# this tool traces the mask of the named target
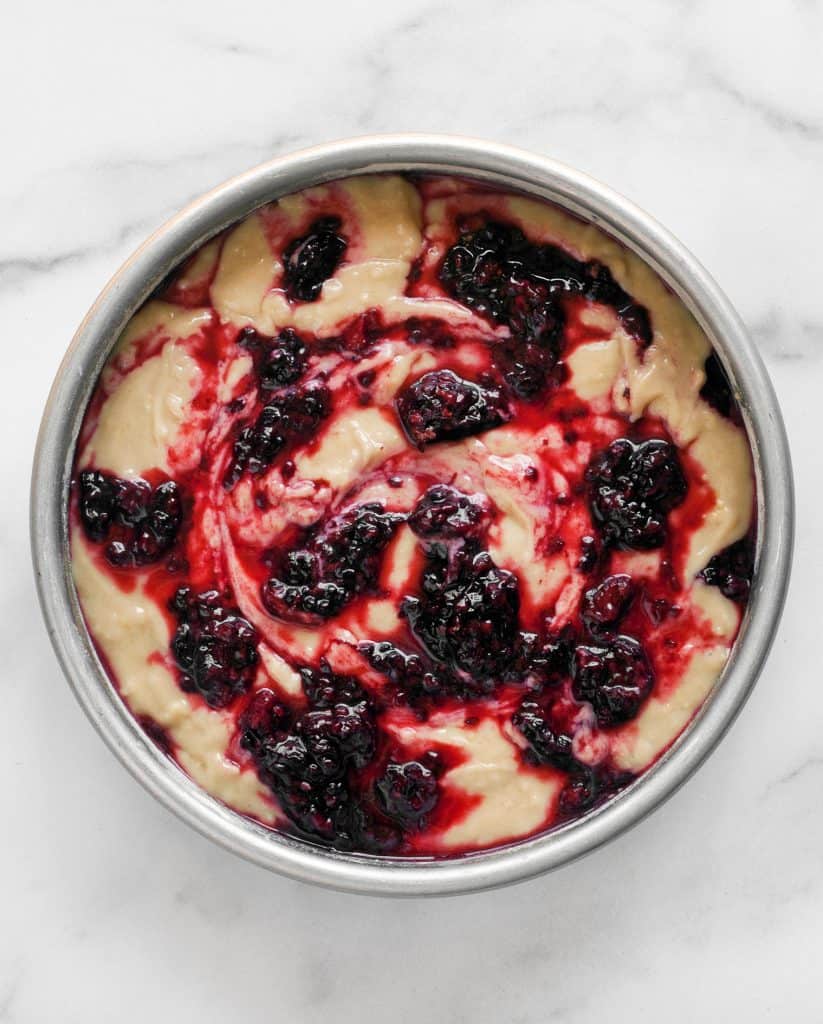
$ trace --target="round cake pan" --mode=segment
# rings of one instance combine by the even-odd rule
[[[31,541],[38,593],[49,635],[64,672],[84,710],[111,750],[146,788],[184,821],[230,850],[262,866],[300,880],[361,893],[414,896],[469,892],[515,882],[560,866],[616,837],[657,807],[691,775],[721,739],[749,695],[770,648],[782,609],[790,571],[794,512],[790,459],[780,411],[767,373],[737,314],[709,275],[681,244],[643,211],[592,178],[552,160],[493,143],[448,136],[388,135],[352,139],[315,147],[265,163],[196,200],[149,238],[113,277],[80,326],[60,366],[44,412],[34,459],[31,502]],[[99,373],[126,322],[169,271],[207,239],[266,202],[310,186],[351,175],[391,171],[460,174],[551,201],[607,231],[653,266],[702,324],[725,367],[739,401],[754,456],[758,523],[757,559],[750,601],[733,653],[707,701],[676,742],[652,768],[615,799],[581,819],[546,834],[500,849],[447,860],[409,860],[342,854],[275,833],[229,809],[202,790],[144,734],[108,678],[87,634],[71,575],[67,510],[72,458],[81,420]]]

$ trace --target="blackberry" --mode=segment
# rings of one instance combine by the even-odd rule
[[[387,815],[397,821],[406,829],[419,829],[425,827],[426,817],[436,806],[439,794],[436,776],[431,769],[419,761],[412,761],[403,763],[389,763],[375,785],[376,790],[383,809]]]
[[[712,558],[699,575],[707,584],[718,587],[726,597],[742,605],[748,601],[753,573],[754,555],[753,537],[746,537],[724,549]]]
[[[449,486],[442,484],[436,484],[429,488],[419,500],[407,521],[409,526],[418,537],[425,539],[453,539],[470,537],[475,535],[485,513],[484,507],[471,497]]]
[[[517,576],[496,566],[488,552],[465,550],[450,565],[446,554],[434,544],[427,554],[427,567],[423,575],[421,597],[406,597],[401,604],[401,613],[407,620],[412,631],[431,657],[455,670],[466,673],[479,682],[501,676],[512,656],[518,636],[519,588]]]
[[[355,786],[353,773],[367,766],[375,756],[377,734],[373,703],[353,677],[336,675],[324,661],[317,669],[301,668],[303,685],[310,708],[297,717],[280,710],[275,697],[256,695],[241,720],[242,744],[251,752],[263,780],[275,793],[284,812],[299,829],[308,835],[341,849],[363,849],[375,852],[389,852],[398,846],[401,838],[396,829],[382,825],[363,806]]]
[[[358,644],[358,649],[374,669],[385,677],[392,686],[396,687],[395,702],[421,709],[446,697],[457,699],[473,699],[488,693],[488,687],[481,681],[465,680],[443,665],[437,665],[425,655],[406,651],[387,641],[365,641]]]
[[[344,703],[354,705],[369,701],[368,695],[355,677],[334,673],[326,661],[321,661],[319,668],[304,667],[300,669],[302,688],[311,706],[315,708],[329,708],[338,703]]]
[[[291,718],[289,710],[278,699],[276,694],[271,689],[261,688],[254,693],[239,720],[241,739],[241,745],[252,754],[257,753],[265,741],[286,728]]]
[[[264,472],[274,460],[289,444],[307,440],[313,436],[319,425],[330,414],[332,401],[329,389],[322,381],[311,381],[300,387],[290,387],[272,397],[259,413],[254,423],[241,429],[233,445],[232,457],[223,482],[225,490],[231,490],[246,471],[256,476]]]
[[[581,605],[581,619],[591,633],[605,635],[613,631],[627,612],[636,594],[636,588],[630,576],[623,574],[615,574],[607,577],[596,586],[589,589],[584,593]]]
[[[179,487],[174,481],[167,481],[154,488],[143,479],[127,480],[95,470],[85,470],[79,476],[79,509],[82,526],[90,540],[100,543],[108,541],[104,554],[111,565],[121,568],[130,568],[148,565],[159,561],[175,545],[183,517],[182,500]]]
[[[347,239],[340,233],[341,222],[338,217],[330,216],[317,219],[311,225],[308,233],[295,239],[287,245],[283,253],[284,280],[288,297],[301,302],[312,302],[318,298],[324,282],[335,273],[347,249]]]
[[[237,340],[237,344],[249,351],[252,356],[259,387],[264,391],[271,391],[296,383],[304,374],[308,360],[308,350],[305,342],[296,331],[290,328],[282,329],[274,339],[260,334],[255,328],[248,326],[241,331]]]
[[[318,530],[311,531],[305,538],[303,546],[289,552],[282,558],[279,572],[263,583],[262,596],[264,605],[272,615],[286,620],[312,622],[333,617],[359,593],[374,591],[383,552],[403,518],[400,514],[387,513],[381,503],[363,504],[338,515]]]
[[[504,671],[504,678],[507,682],[526,683],[531,687],[542,688],[560,683],[569,676],[572,648],[571,637],[563,633],[556,635],[539,635],[533,632],[521,631],[518,636],[512,652],[512,656]]]
[[[649,550],[661,547],[665,543],[667,514],[682,503],[687,493],[687,484],[676,449],[666,440],[654,439],[636,444],[626,438],[619,438],[593,458],[586,471],[590,508],[594,522],[598,525],[604,540],[618,547],[640,550]]]
[[[626,329],[645,347],[652,341],[652,328],[647,309],[635,303],[615,281],[607,267],[595,261],[581,262],[557,246],[533,243],[515,226],[489,220],[479,223],[474,217],[445,256],[439,272],[440,281],[449,294],[494,323],[508,325],[511,338],[495,347],[495,357],[510,387],[521,397],[532,398],[552,382],[560,358],[564,316],[561,300],[564,295],[579,295],[612,306]]]
[[[499,389],[493,386],[484,386],[465,379],[447,369],[429,372],[404,389],[394,402],[405,431],[412,444],[421,449],[435,442],[458,439],[487,431],[508,421],[510,414]]]
[[[568,771],[575,770],[579,766],[573,751],[573,732],[567,715],[563,715],[560,702],[554,702],[546,708],[532,698],[523,700],[512,718],[512,723],[527,741],[530,757],[535,763],[547,765]]]
[[[636,639],[620,635],[606,645],[579,645],[574,652],[572,692],[576,700],[590,703],[601,726],[610,726],[634,719],[653,687],[653,673],[644,649]]]
[[[184,690],[198,692],[212,708],[223,708],[251,687],[258,661],[256,629],[215,589],[194,594],[186,586],[176,592],[170,606],[180,620],[170,646],[181,675],[181,684]]]
[[[634,779],[634,775],[628,772],[615,770],[607,765],[599,765],[593,768],[579,765],[571,773],[560,795],[558,807],[559,815],[562,819],[574,818],[602,803],[629,785]]]

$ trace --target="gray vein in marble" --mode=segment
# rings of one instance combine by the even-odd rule
[[[789,785],[795,780],[810,773],[816,773],[823,765],[823,755],[815,755],[803,761],[800,765],[776,779],[767,786],[763,793],[762,799],[764,800],[770,797],[776,789]]]
[[[385,81],[389,78],[392,65],[388,58],[382,54],[378,56],[377,47],[374,52],[367,54],[361,62],[361,67],[365,68],[368,74],[369,86],[367,90],[368,99],[357,112],[355,122],[359,131],[369,131],[373,130],[374,123],[383,98],[382,92]]]
[[[675,88],[663,88],[656,90],[653,96],[642,94],[633,99],[629,98],[624,90],[616,87],[605,91],[588,102],[566,103],[553,103],[537,111],[531,110],[522,118],[511,122],[516,129],[520,130],[534,123],[535,119],[607,119],[610,124],[619,124],[645,117],[654,106],[668,109],[683,100],[684,90],[682,84]],[[780,134],[797,136],[804,141],[816,144],[823,139],[823,122],[797,117],[762,99],[744,91],[708,65],[703,53],[694,53],[689,62],[692,73],[688,84],[691,89],[702,89],[722,95],[741,109],[756,117],[768,128]]]
[[[357,69],[366,69],[368,79],[362,93],[368,98],[356,113],[354,123],[359,131],[381,131],[377,115],[385,101],[387,92],[394,84],[393,78],[398,62],[396,51],[398,39],[405,50],[409,42],[450,13],[449,8],[439,4],[432,4],[384,30],[374,45],[364,52],[356,54]]]
[[[97,257],[111,255],[130,242],[136,243],[139,238],[146,236],[157,221],[153,218],[149,220],[143,220],[125,225],[105,241],[74,249],[66,250],[47,257],[13,257],[0,259],[0,294],[26,284],[32,278],[39,277],[69,266],[80,266],[88,263]],[[159,214],[159,221],[164,220],[175,212],[176,207]]]
[[[794,362],[804,360],[818,360],[823,354],[823,322],[812,320],[787,321],[783,313],[776,309],[771,309],[750,325],[750,332],[764,357],[769,360],[784,362]]]
[[[276,55],[270,50],[258,45],[215,37],[206,33],[200,29],[195,30],[190,25],[181,36],[182,41],[194,46],[199,50],[217,55],[226,55],[245,59],[262,60],[269,63]]]
[[[120,157],[66,163],[50,167],[30,176],[26,187],[11,195],[0,196],[0,200],[16,206],[34,192],[40,192],[51,184],[53,179],[64,179],[70,175],[89,176],[98,174],[113,176],[128,174],[139,170],[164,171],[187,167],[191,165],[207,165],[228,154],[237,155],[237,162],[242,170],[247,168],[247,155],[268,154],[273,157],[306,143],[307,136],[299,133],[282,133],[255,143],[240,141],[223,141],[213,146],[163,157],[149,157],[128,154]]]
[[[306,1002],[309,1006],[318,1007],[326,1006],[332,1001],[337,989],[336,974],[331,968],[328,958],[315,957],[307,960],[304,969],[305,983],[304,987]]]
[[[807,141],[816,143],[823,140],[823,122],[797,117],[783,110],[775,104],[764,99],[742,91],[717,71],[706,69],[702,73],[703,80],[711,89],[724,95],[743,109],[757,116],[768,126],[783,134],[793,134]]]
[[[209,185],[188,193],[177,202],[155,210],[151,216],[128,222],[111,234],[87,244],[56,251],[51,246],[48,255],[11,253],[0,257],[0,293],[19,287],[31,278],[44,275],[67,266],[79,266],[99,256],[111,255],[130,242],[134,244],[196,197]],[[219,147],[162,158],[128,157],[110,160],[95,161],[91,166],[78,165],[49,169],[36,186],[38,190],[44,188],[50,178],[63,179],[70,172],[81,177],[87,175],[109,180],[142,171],[162,171],[201,165],[207,166],[220,154],[231,152],[232,156],[245,151],[246,155],[234,170],[238,173],[248,162],[248,153],[255,153],[251,160],[274,156],[302,142],[298,135],[279,135],[259,144],[242,146],[223,143]],[[10,207],[25,202],[29,188],[6,200]]]

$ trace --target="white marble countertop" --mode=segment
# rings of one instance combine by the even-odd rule
[[[0,917],[0,1021],[27,1024],[157,1020],[327,1022],[563,1022],[661,1020],[820,1021],[823,1003],[818,975],[823,914],[823,695],[819,649],[823,539],[820,431],[812,425],[823,382],[823,313],[820,283],[823,6],[811,0],[744,3],[487,2],[295,4],[242,0],[229,4],[32,0],[6,10],[0,43],[5,153],[0,168],[0,299],[3,323],[0,523],[3,689],[0,719]],[[49,648],[34,596],[27,539],[28,476],[39,413],[65,345],[97,292],[130,250],[182,203],[236,171],[305,143],[364,132],[405,129],[453,131],[511,142],[565,160],[601,178],[647,208],[692,248],[731,296],[756,338],[781,398],[793,449],[799,505],[797,554],[787,613],[759,686],[725,742],[693,780],[645,824],[580,863],[507,891],[435,902],[394,902],[332,894],[290,882],[243,863],[190,831],[144,793],[105,749],[73,700]]]

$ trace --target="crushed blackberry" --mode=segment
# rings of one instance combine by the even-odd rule
[[[597,585],[587,590],[582,597],[580,618],[592,634],[608,635],[614,632],[631,605],[636,594],[636,587],[630,576],[623,574],[615,574],[607,577]]]
[[[500,390],[492,385],[485,386],[465,379],[450,370],[444,369],[429,372],[404,389],[394,402],[405,431],[412,444],[421,449],[438,441],[454,440],[484,432],[507,422],[510,415]]]
[[[359,593],[374,592],[383,552],[403,519],[402,515],[386,512],[382,504],[375,502],[357,506],[334,517],[321,527],[310,531],[305,537],[301,546],[282,556],[278,573],[272,576],[262,585],[263,604],[272,615],[290,621],[315,622],[333,617]]]
[[[619,438],[593,458],[586,471],[591,513],[604,541],[619,547],[640,550],[651,550],[662,546],[667,538],[667,514],[682,503],[688,489],[676,448],[666,440],[654,439],[635,444],[627,438]]]
[[[558,802],[558,810],[561,817],[577,817],[594,806],[599,794],[598,777],[596,772],[579,765],[575,770],[571,772],[560,794]]]
[[[395,704],[412,706],[425,716],[432,704],[436,705],[445,699],[470,700],[485,696],[491,691],[487,681],[459,675],[446,666],[435,662],[426,655],[407,651],[388,641],[362,641],[357,648],[374,669],[385,677],[395,689],[393,700]]]
[[[512,304],[512,312],[508,320],[512,333],[510,338],[497,344],[494,349],[495,359],[507,383],[519,397],[529,399],[543,391],[549,383],[561,384],[566,373],[560,360],[562,335],[564,320],[561,306],[550,298],[548,286],[528,283]]]
[[[599,765],[593,768],[581,765],[571,773],[559,797],[558,806],[559,820],[566,820],[575,818],[608,800],[634,781],[634,775],[628,772],[619,771],[607,765]]]
[[[426,659],[419,654],[407,652],[388,641],[364,641],[358,644],[358,649],[364,656],[372,667],[383,675],[394,685],[421,695],[437,696],[441,691],[441,682]]]
[[[224,708],[251,686],[258,662],[256,629],[226,599],[225,595],[214,589],[195,594],[186,586],[178,589],[170,605],[179,622],[171,644],[172,654],[179,669],[182,688],[190,692],[198,692],[212,708]]]
[[[496,323],[507,324],[513,319],[526,332],[539,334],[546,329],[552,337],[558,328],[552,323],[552,307],[541,309],[535,300],[539,297],[545,303],[549,296],[549,285],[557,291],[581,290],[582,265],[560,249],[552,246],[539,246],[531,243],[516,226],[488,220],[484,223],[466,223],[457,241],[446,253],[439,272],[439,279],[449,294],[481,315]],[[538,319],[527,325],[529,313]]]
[[[528,685],[531,690],[554,686],[569,677],[573,642],[573,638],[570,631],[555,635],[547,632],[542,635],[533,632],[521,631],[513,648],[511,657],[504,670],[504,681]]]
[[[368,811],[355,783],[354,773],[371,763],[376,751],[375,709],[369,697],[352,677],[336,675],[325,662],[318,669],[305,668],[300,671],[310,708],[297,716],[282,708],[272,691],[258,691],[240,721],[242,745],[252,754],[261,778],[276,795],[281,807],[298,829],[307,835],[341,849],[362,849],[372,852],[390,852],[401,843],[400,830],[386,825]]]
[[[411,317],[405,323],[408,339],[411,344],[418,345],[426,345],[435,349],[447,349],[454,348],[456,344],[454,335],[447,325],[438,319]]]
[[[183,517],[182,499],[179,487],[174,481],[167,481],[154,488],[143,479],[127,480],[95,470],[87,470],[80,473],[78,481],[80,519],[87,537],[97,543],[108,542],[104,551],[107,562],[118,568],[132,568],[152,564],[161,560],[175,544]]]
[[[713,557],[699,575],[709,585],[718,587],[725,596],[731,600],[743,605],[747,602],[750,592],[754,563],[754,540],[752,536],[748,536],[727,547]]]
[[[534,244],[515,226],[481,218],[470,218],[463,226],[459,239],[446,253],[439,273],[440,281],[449,294],[491,321],[509,326],[512,337],[497,348],[496,357],[509,386],[521,397],[530,398],[542,391],[550,381],[560,358],[564,320],[561,298],[565,295],[581,295],[614,308],[623,325],[644,347],[652,341],[652,329],[647,310],[637,305],[615,281],[607,267],[594,261],[582,263],[557,246]]]
[[[535,699],[527,698],[522,701],[512,718],[512,723],[528,742],[528,750],[530,758],[534,763],[548,765],[566,771],[577,770],[579,764],[573,752],[573,726],[561,700],[555,700],[544,706]]]
[[[419,761],[411,761],[403,763],[389,763],[376,783],[375,788],[385,813],[406,829],[418,830],[426,826],[426,817],[434,808],[438,801],[438,785],[436,776],[431,769]]]
[[[484,506],[476,499],[444,484],[436,484],[429,488],[419,500],[407,520],[409,526],[418,537],[425,539],[448,539],[465,538],[475,536],[485,515]]]
[[[317,219],[311,225],[308,233],[293,240],[285,247],[282,258],[287,296],[291,299],[303,302],[314,302],[319,296],[324,282],[335,273],[347,249],[347,239],[340,233],[341,222],[338,217],[330,216]]]
[[[259,752],[263,743],[277,733],[286,730],[291,720],[291,713],[271,689],[261,688],[254,693],[239,720],[241,745],[252,754]]]
[[[252,355],[259,387],[264,391],[271,391],[296,383],[304,374],[308,359],[308,348],[303,338],[291,328],[285,328],[273,339],[260,334],[255,328],[248,326],[243,329],[238,336],[237,343]]]
[[[574,652],[572,693],[578,701],[590,703],[600,725],[605,727],[631,720],[636,716],[652,689],[653,677],[651,666],[642,645],[634,638],[621,635],[604,645],[579,645]]]
[[[709,403],[720,414],[738,424],[742,423],[739,407],[734,397],[729,379],[716,354],[712,352],[705,361],[704,369],[705,373],[705,380],[700,392],[700,397]]]
[[[519,588],[516,576],[509,571],[498,568],[487,551],[478,551],[467,544],[451,559],[440,545],[434,544],[427,551],[427,564],[422,577],[420,597],[405,597],[401,604],[401,614],[408,622],[413,633],[431,657],[457,671],[466,673],[479,682],[490,681],[503,675],[518,640]]]
[[[307,440],[314,434],[318,426],[330,413],[332,402],[331,393],[323,382],[315,380],[298,387],[289,387],[273,396],[260,412],[254,423],[241,429],[234,443],[231,461],[224,477],[223,485],[226,490],[231,490],[246,471],[256,476],[264,472],[274,460],[289,444]]]
[[[368,695],[355,677],[334,672],[325,660],[321,660],[319,668],[303,667],[299,671],[302,687],[307,699],[312,707],[324,709],[332,707],[338,703],[357,705],[369,700]]]

